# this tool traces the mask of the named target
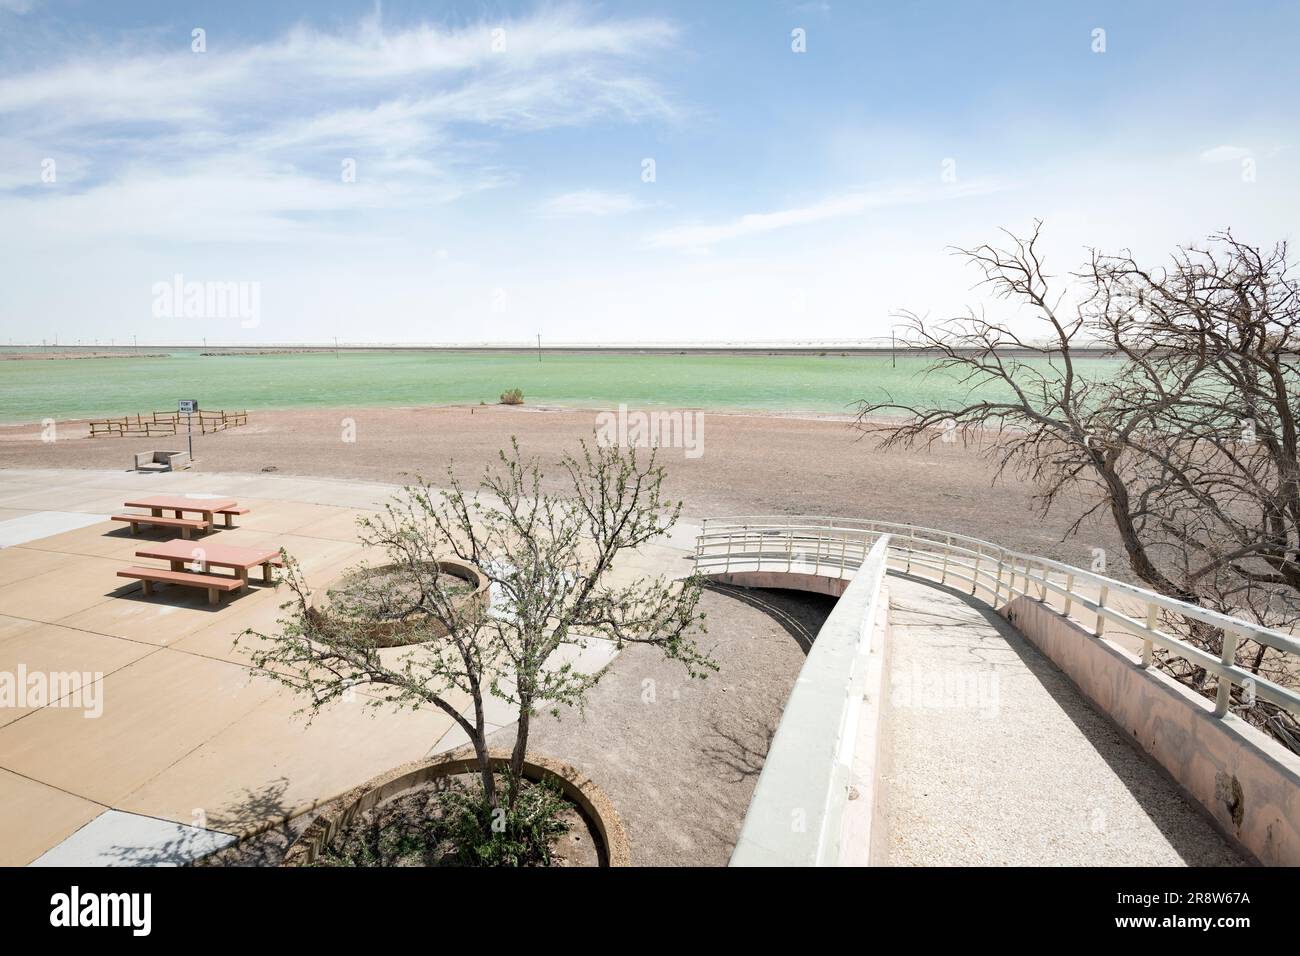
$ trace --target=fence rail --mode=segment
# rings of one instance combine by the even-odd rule
[[[185,432],[187,428],[186,416],[176,411],[162,412],[155,412],[111,418],[88,420],[89,437],[114,436],[120,437],[135,436],[153,437],[177,435]],[[247,424],[247,411],[234,411],[216,410],[195,412],[190,424],[202,434],[213,433]]]
[[[1155,646],[1208,671],[1218,679],[1214,713],[1221,717],[1228,714],[1233,686],[1242,687],[1247,699],[1265,700],[1300,718],[1300,692],[1259,676],[1236,663],[1236,652],[1244,640],[1253,641],[1295,657],[1288,659],[1300,669],[1300,638],[1191,604],[1061,562],[1015,551],[971,536],[905,524],[833,517],[743,516],[706,519],[696,543],[695,566],[704,575],[758,571],[790,571],[852,578],[879,537],[888,537],[888,565],[909,573],[920,573],[946,584],[956,581],[969,586],[970,593],[997,608],[1022,595],[1046,600],[1049,593],[1062,597],[1066,617],[1076,608],[1093,618],[1093,633],[1100,638],[1109,621],[1141,640],[1143,666],[1152,665]],[[1223,631],[1223,652],[1216,656],[1160,628],[1176,618],[1194,620]]]

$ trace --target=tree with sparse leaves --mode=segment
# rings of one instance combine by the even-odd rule
[[[1268,249],[1249,246],[1225,232],[1200,247],[1179,248],[1164,267],[1145,267],[1128,254],[1094,253],[1075,279],[1072,301],[1046,271],[1039,248],[1040,223],[1027,238],[1012,236],[1004,249],[987,244],[957,251],[978,269],[993,296],[1036,317],[1042,337],[1022,335],[1008,322],[976,311],[935,323],[908,312],[908,344],[933,356],[933,367],[968,387],[966,401],[939,407],[915,407],[890,401],[861,403],[858,426],[890,446],[924,445],[957,435],[982,445],[1000,474],[1009,469],[1034,482],[1043,514],[1055,507],[1073,508],[1069,535],[1099,511],[1115,526],[1134,576],[1161,594],[1289,632],[1300,622],[1300,288],[1284,242]],[[1234,688],[1234,710],[1300,751],[1300,729],[1293,717]],[[1246,640],[1236,651],[1239,665],[1274,682],[1295,686],[1299,676],[1283,652]],[[1217,656],[1223,643],[1220,630],[1180,616],[1168,622],[1182,637]],[[1213,692],[1214,678],[1203,668],[1161,652],[1157,664],[1204,694]],[[1099,352],[1115,364],[1103,369],[1086,361]]]
[[[704,677],[717,667],[696,641],[705,617],[697,610],[703,582],[696,576],[681,580],[642,576],[615,580],[621,557],[668,534],[679,518],[681,506],[662,497],[663,470],[652,455],[642,464],[633,450],[582,444],[579,455],[566,455],[559,465],[569,479],[563,496],[544,492],[538,462],[525,462],[515,440],[485,472],[475,493],[467,490],[450,466],[445,490],[419,479],[406,487],[376,516],[359,519],[362,543],[383,550],[389,562],[382,575],[353,574],[348,588],[331,591],[324,607],[314,606],[300,566],[286,555],[285,581],[291,593],[279,634],[244,633],[260,640],[252,659],[268,676],[307,696],[310,714],[365,685],[375,689],[366,702],[375,707],[416,708],[431,705],[447,713],[467,735],[477,756],[486,805],[510,809],[519,794],[532,716],[568,705],[579,707],[604,672],[588,674],[554,658],[563,646],[583,647],[590,638],[652,646],[683,665],[690,677]],[[512,703],[518,716],[503,797],[489,760],[484,703],[489,693]],[[464,601],[463,581],[438,568],[449,557],[473,564],[491,583],[492,603]],[[456,703],[459,691],[472,702],[467,715]],[[394,636],[411,645],[401,652],[393,650]],[[385,641],[375,639],[376,623],[385,627]]]

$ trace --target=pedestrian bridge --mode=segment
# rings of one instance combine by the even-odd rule
[[[793,588],[838,596],[797,680],[772,742],[732,859],[732,865],[973,864],[1221,865],[1244,862],[1300,864],[1300,758],[1238,716],[1241,708],[1266,701],[1300,715],[1300,695],[1236,665],[1233,651],[1247,640],[1300,656],[1297,638],[1178,601],[1085,570],[959,534],[895,523],[833,518],[751,516],[707,520],[696,542],[696,571],[720,583],[746,587]],[[1182,659],[1207,670],[1218,684],[1214,701],[1201,697],[1151,665],[1157,657]],[[1170,620],[1191,618],[1223,630],[1225,652],[1217,658],[1169,633]]]

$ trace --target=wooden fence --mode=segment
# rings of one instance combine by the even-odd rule
[[[90,437],[113,436],[124,437],[129,436],[144,437],[172,436],[186,433],[186,415],[173,411],[169,412],[157,412],[89,421]],[[201,410],[192,416],[193,429],[203,434],[213,433],[247,424],[247,411],[213,411]]]

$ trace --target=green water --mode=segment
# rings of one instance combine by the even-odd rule
[[[851,413],[857,400],[894,401],[930,407],[971,394],[945,373],[924,374],[930,360],[917,356],[899,357],[894,368],[889,356],[685,354],[545,354],[540,363],[535,354],[406,351],[344,352],[205,357],[195,352],[175,352],[164,358],[131,358],[0,361],[0,423],[121,415],[175,409],[178,398],[196,398],[204,409],[251,409],[493,403],[506,388],[521,387],[527,404],[609,408],[615,406],[840,413]],[[1113,363],[1095,360],[1090,363],[1100,375]],[[999,394],[987,388],[980,395]]]

